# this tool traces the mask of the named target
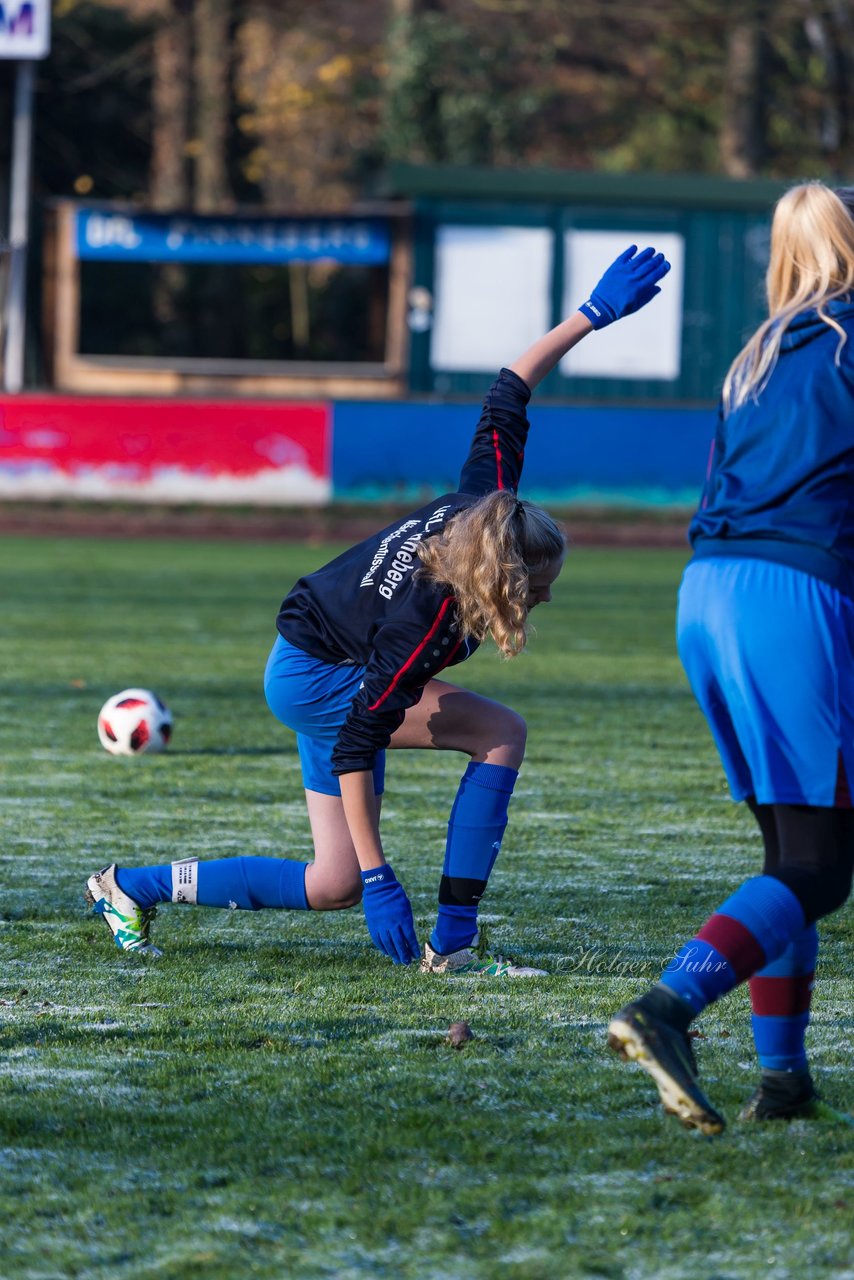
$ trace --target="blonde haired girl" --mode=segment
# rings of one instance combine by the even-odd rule
[[[421,972],[464,972],[517,978],[543,972],[474,952],[478,905],[499,850],[510,798],[524,753],[526,730],[522,717],[502,705],[436,677],[446,668],[467,659],[490,633],[507,658],[524,649],[530,610],[547,601],[564,560],[565,535],[545,512],[516,498],[528,428],[525,409],[533,388],[584,336],[645,305],[659,292],[657,281],[670,269],[661,254],[631,247],[613,263],[581,309],[543,337],[498,377],[487,395],[457,490],[436,499],[368,539],[296,584],[279,609],[277,639],[266,667],[265,692],[273,714],[296,732],[315,853],[313,863],[250,857],[140,869],[108,867],[88,879],[88,892],[122,948],[147,950],[150,913],[156,903],[169,900],[219,906],[333,909],[362,902],[371,940],[396,963],[406,964],[420,956],[411,907],[384,854],[378,827],[386,747],[462,751],[470,760],[451,811],[436,927],[422,953]]]
[[[847,340],[846,330],[829,308],[829,303],[849,297],[854,289],[854,220],[840,195],[817,181],[794,187],[781,198],[776,207],[771,234],[771,254],[765,283],[769,314],[733,362],[724,381],[723,402],[728,414],[751,398],[756,399],[777,362],[783,338],[791,321],[805,311],[814,310],[819,319],[837,334],[839,340],[833,360],[838,368],[842,349]]]
[[[490,635],[501,653],[509,659],[518,655],[528,642],[527,620],[531,606],[542,601],[530,597],[531,577],[548,576],[550,566],[563,560],[566,544],[565,533],[543,509],[518,500],[511,490],[492,492],[448,521],[442,533],[420,544],[418,554],[423,566],[415,576],[451,587],[456,600],[456,611],[462,632],[480,644]]]
[[[854,193],[807,182],[784,194],[774,213],[767,284],[769,316],[736,358],[727,377],[705,491],[689,532],[695,554],[684,575],[679,598],[678,635],[681,660],[714,736],[734,800],[745,800],[757,820],[764,843],[763,873],[744,882],[676,955],[656,987],[615,1015],[608,1040],[620,1054],[637,1060],[654,1078],[666,1109],[690,1127],[717,1134],[725,1122],[701,1091],[687,1035],[688,1025],[706,1006],[742,982],[749,981],[754,1035],[761,1071],[759,1086],[740,1114],[746,1122],[812,1117],[852,1124],[817,1099],[804,1046],[817,951],[816,921],[839,908],[850,895],[854,857],[854,236]]]

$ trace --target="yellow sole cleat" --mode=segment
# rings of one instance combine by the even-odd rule
[[[700,1088],[695,1060],[687,1035],[650,1014],[638,1002],[627,1006],[614,1016],[608,1028],[608,1046],[623,1059],[635,1062],[651,1076],[657,1088],[665,1112],[678,1118],[686,1128],[695,1129],[706,1135],[720,1134],[725,1127],[725,1119],[712,1106]]]

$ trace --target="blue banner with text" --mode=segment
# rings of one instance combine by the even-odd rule
[[[324,260],[346,265],[383,265],[389,261],[391,239],[389,222],[381,218],[334,217],[292,218],[235,218],[142,214],[83,208],[76,211],[76,250],[79,260],[275,264]]]

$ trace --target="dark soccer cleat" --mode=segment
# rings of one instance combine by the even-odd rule
[[[826,1123],[845,1128],[854,1126],[854,1118],[848,1114],[837,1110],[820,1099],[808,1074],[801,1090],[797,1091],[785,1087],[786,1081],[782,1082],[782,1087],[776,1086],[773,1081],[763,1080],[740,1112],[739,1119],[745,1122],[760,1122],[778,1120],[787,1121],[801,1119]]]
[[[654,1079],[665,1111],[677,1117],[685,1127],[710,1135],[722,1133],[726,1121],[710,1104],[699,1086],[697,1067],[687,1034],[648,1012],[639,1001],[626,1006],[615,1015],[608,1028],[608,1045],[624,1059],[637,1062]]]

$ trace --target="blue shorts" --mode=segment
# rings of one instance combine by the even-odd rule
[[[756,559],[715,557],[689,563],[680,588],[677,627],[679,654],[694,693],[712,731],[734,800],[755,796],[758,803],[805,804],[824,807],[851,807],[848,780],[854,780],[854,602],[830,585],[806,573],[778,563]]]
[[[363,680],[365,667],[345,664],[335,665],[322,661],[295,647],[278,635],[267,662],[264,680],[265,698],[275,717],[295,732],[305,788],[328,795],[341,796],[340,780],[332,772],[331,757],[338,735]],[[383,794],[385,753],[379,752],[373,772],[375,795]]]

